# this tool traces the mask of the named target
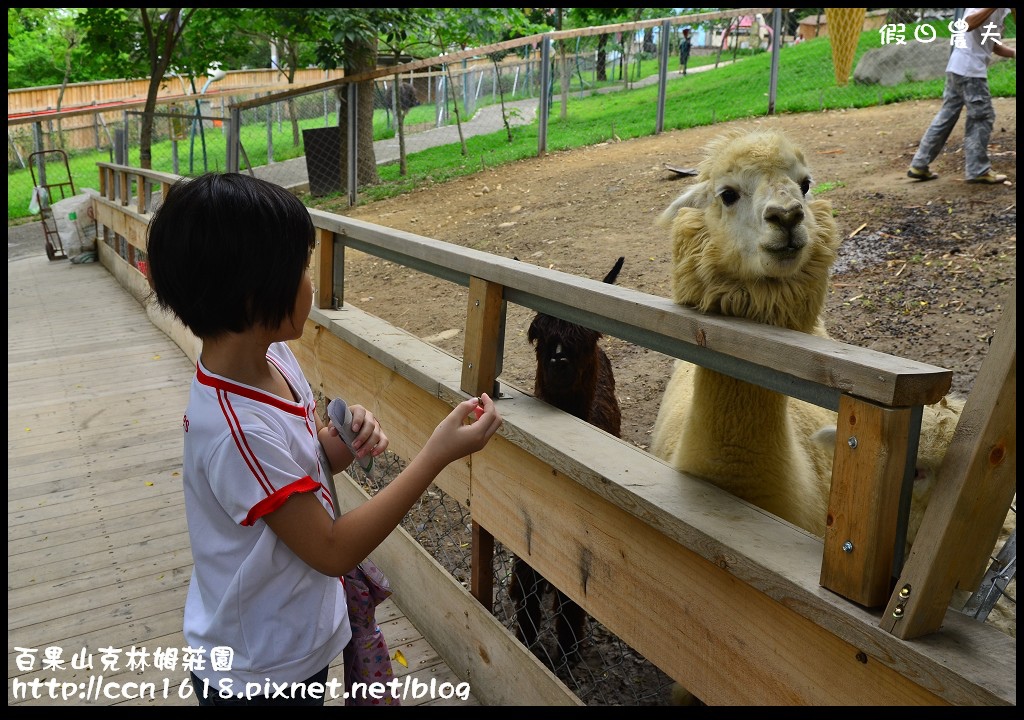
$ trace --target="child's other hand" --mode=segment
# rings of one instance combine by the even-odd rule
[[[370,411],[361,405],[349,405],[352,416],[351,429],[357,434],[352,446],[358,460],[367,456],[376,457],[384,453],[389,444],[389,440],[380,427],[379,423]],[[331,423],[331,434],[337,434],[337,430]]]

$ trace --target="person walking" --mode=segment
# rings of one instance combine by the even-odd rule
[[[680,68],[684,77],[687,73],[687,65],[692,45],[690,37],[691,29],[688,27],[684,27],[682,31],[683,37],[680,46],[679,54]]]
[[[965,173],[967,183],[1000,184],[1007,179],[1006,175],[994,173],[988,155],[987,146],[994,125],[995,113],[988,85],[987,73],[992,54],[1014,59],[1017,52],[1000,41],[1006,16],[1012,12],[1015,20],[1017,13],[1009,8],[967,8],[963,19],[952,24],[954,48],[948,60],[942,106],[922,138],[906,175],[914,180],[927,181],[939,177],[929,167],[945,145],[965,106],[967,111],[964,139]]]

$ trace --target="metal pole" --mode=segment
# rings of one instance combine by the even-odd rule
[[[774,115],[776,105],[778,76],[779,68],[779,60],[781,21],[781,8],[774,8],[772,15],[772,54],[771,61],[769,94],[768,115]]]
[[[234,107],[230,109],[230,118],[226,136],[226,171],[232,173],[238,173],[240,169],[240,141],[241,111]]]
[[[347,131],[348,179],[347,183],[348,195],[348,203],[351,208],[357,204],[358,160],[358,148],[357,144],[358,132],[358,110],[357,106],[358,96],[358,86],[355,82],[347,84],[347,112],[348,120]]]
[[[42,153],[44,149],[43,130],[41,122],[37,121],[32,124],[34,152]],[[36,156],[36,165],[39,175],[39,185],[44,186],[47,184],[45,155],[41,154]],[[31,156],[29,162],[33,162]]]
[[[273,120],[273,112],[276,104],[268,104],[266,107],[267,112],[266,117],[267,145],[267,163],[270,164],[274,162],[273,135],[274,135]],[[271,95],[273,93],[268,92],[267,95]]]
[[[538,155],[546,154],[547,138],[547,128],[551,98],[551,69],[550,65],[551,47],[551,39],[549,35],[545,35],[540,42],[541,50],[540,75],[538,142]]]
[[[664,120],[666,100],[669,56],[669,37],[670,27],[667,20],[661,24],[660,33],[658,88],[658,95],[655,134],[661,134],[664,129]]]

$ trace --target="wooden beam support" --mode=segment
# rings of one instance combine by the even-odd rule
[[[472,524],[471,571],[471,591],[473,595],[489,613],[493,610],[494,575],[493,571],[494,537],[474,520]]]
[[[315,281],[316,295],[315,304],[318,309],[331,309],[333,305],[334,272],[335,252],[334,233],[328,230],[316,228],[317,246],[315,252]],[[344,244],[339,246],[340,260],[344,262]],[[339,297],[339,305],[343,303],[343,298]]]
[[[483,392],[492,394],[498,371],[498,350],[501,340],[502,298],[503,286],[471,276],[469,286],[465,342],[461,389],[471,395],[478,396]]]
[[[824,540],[824,549],[820,581],[822,586],[866,607],[884,605],[890,595],[900,492],[907,469],[907,448],[911,409],[889,409],[843,394],[838,411],[836,445]]]
[[[1003,305],[1002,318],[962,414],[935,481],[935,487],[909,557],[879,625],[901,639],[912,639],[936,631],[942,626],[954,589],[975,590],[984,572],[990,551],[994,547],[1016,489],[1016,311],[1015,283]]]

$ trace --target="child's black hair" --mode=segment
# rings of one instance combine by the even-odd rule
[[[315,244],[315,229],[306,207],[296,196],[280,186],[248,175],[208,173],[193,179],[183,179],[173,184],[151,221],[148,233],[147,256],[150,282],[156,302],[173,313],[199,338],[212,338],[228,332],[241,332],[255,326],[275,327],[292,313],[299,285]]]

